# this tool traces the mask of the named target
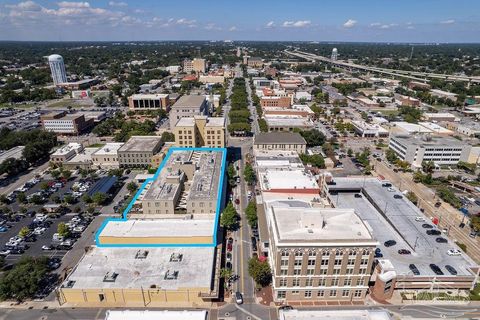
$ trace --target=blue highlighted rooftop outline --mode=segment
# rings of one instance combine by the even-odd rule
[[[193,148],[171,147],[153,177],[146,180],[141,186],[122,214],[122,218],[109,218],[104,221],[95,235],[95,242],[98,247],[140,248],[145,247],[215,247],[217,243],[217,234],[220,214],[224,204],[224,197],[226,189],[225,179],[227,150],[223,148]],[[162,215],[155,215],[154,219],[144,213],[140,218],[132,219],[129,215],[134,215],[134,206],[143,199],[147,193],[153,193],[153,199],[162,198],[167,193],[170,201],[183,203],[184,207],[181,214],[171,212],[165,220]],[[179,199],[179,195],[184,191],[184,184],[189,186],[191,193],[195,192],[203,195],[202,188],[207,189],[206,193],[211,189],[216,190],[216,194],[212,197],[215,208],[210,209],[214,214],[205,214],[203,209],[197,207],[207,207],[204,211],[208,211],[208,205],[212,206],[213,203],[193,201],[188,201],[189,209],[185,205],[185,198]],[[167,206],[167,201],[155,200],[151,207]],[[203,173],[194,161],[199,161],[201,157],[205,158],[201,165],[205,167]],[[163,194],[156,190],[150,192],[149,188],[159,188],[159,182],[161,184]],[[173,185],[163,184],[163,180],[181,182]],[[192,234],[183,236],[181,231],[190,230]],[[193,175],[196,179],[188,179],[187,175]],[[172,170],[172,163],[179,164]],[[222,154],[207,156],[217,152]],[[195,204],[189,202],[194,202],[198,205],[192,209]],[[183,169],[176,171],[178,166]],[[161,211],[168,212],[168,208]],[[175,197],[169,197],[174,193]],[[193,197],[190,193],[189,199]],[[153,207],[150,211],[155,211]],[[201,210],[201,213],[195,211]]]

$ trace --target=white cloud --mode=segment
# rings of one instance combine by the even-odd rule
[[[378,22],[375,23],[371,23],[369,27],[383,29],[387,29],[398,26],[398,24],[394,23],[387,24],[383,24]]]
[[[90,4],[87,2],[75,2],[61,1],[63,2],[59,2],[58,5],[61,8],[90,8]]]
[[[204,27],[205,30],[214,31],[218,31],[222,30],[222,28],[218,26],[214,23],[207,23]]]
[[[181,25],[192,25],[196,23],[196,20],[189,20],[185,18],[181,18],[176,21],[176,24]]]
[[[448,25],[449,24],[454,24],[455,22],[455,20],[453,19],[448,19],[450,20],[446,20],[439,22],[442,24]]]
[[[126,7],[129,5],[125,2],[121,1],[111,1],[107,4],[109,4],[109,6],[116,7]]]
[[[233,32],[238,30],[236,26],[233,26],[228,29],[230,30],[228,31]]]
[[[275,25],[274,21],[269,21],[266,25],[267,28],[273,28]]]
[[[287,21],[283,22],[282,26],[285,27],[301,28],[310,26],[311,25],[311,21],[309,20],[300,20],[296,21]]]
[[[346,28],[350,28],[354,27],[357,23],[357,21],[352,19],[347,20],[343,25]]]
[[[23,11],[41,11],[42,7],[33,1],[24,1],[26,2],[21,2],[15,5],[6,5],[6,7],[11,9]]]

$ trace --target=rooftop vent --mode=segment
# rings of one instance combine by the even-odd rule
[[[113,273],[107,272],[104,277],[103,282],[115,282],[116,278],[118,277],[118,273],[112,272]]]
[[[308,233],[313,233],[313,230],[312,229],[308,229]]]
[[[176,280],[178,277],[178,273],[180,272],[176,271],[172,271],[168,270],[167,271],[165,274],[165,275],[164,279],[167,280]]]
[[[172,253],[170,258],[170,262],[181,262],[183,258],[183,254],[177,253]]]
[[[138,250],[135,256],[135,259],[146,259],[147,255],[148,255],[149,251],[145,250]]]
[[[76,281],[70,280],[66,282],[63,287],[66,288],[73,288],[74,284],[75,286]]]

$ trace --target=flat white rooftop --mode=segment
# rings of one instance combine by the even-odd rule
[[[392,319],[387,311],[375,310],[311,310],[294,310],[282,311],[282,309],[279,313],[279,320],[388,320]]]
[[[55,151],[52,155],[53,156],[60,156],[65,155],[69,153],[73,150],[76,152],[77,152],[83,148],[83,147],[80,143],[72,142],[65,145],[56,150]]]
[[[393,122],[393,125],[398,128],[406,132],[407,133],[430,133],[433,131],[429,129],[418,124],[416,124],[405,122]]]
[[[183,288],[207,288],[211,287],[215,248],[202,247],[156,248],[105,248],[91,247],[90,251],[85,254],[76,267],[61,286],[68,288],[86,289],[103,288],[150,288],[154,286],[159,289],[175,290]],[[175,279],[166,278],[167,273],[178,272]],[[181,257],[178,262],[172,259],[172,254],[177,257]]]
[[[269,203],[269,209],[278,241],[307,242],[311,242],[320,241],[331,245],[331,241],[349,241],[356,242],[364,240],[370,241],[373,246],[376,243],[366,226],[353,209],[345,209],[323,208],[311,207],[310,203],[296,200],[284,200]]]
[[[300,190],[305,189],[320,189],[316,181],[314,176],[304,170],[295,169],[291,170],[287,170],[267,169],[261,178],[261,183],[264,190],[281,189],[296,189]]]
[[[117,155],[118,151],[124,144],[125,143],[108,143],[106,144],[94,153],[94,155]]]
[[[125,221],[109,221],[109,222],[102,231],[100,235],[102,237],[110,237],[127,238],[131,237],[140,238],[163,237],[203,237],[201,236],[211,237],[214,231],[214,216],[203,214],[201,219],[190,219],[186,220],[182,218],[162,219],[154,219],[144,220],[132,219]]]
[[[434,133],[439,134],[453,134],[454,132],[439,125],[431,122],[419,122],[419,126],[420,125],[430,130]]]
[[[191,311],[189,310],[177,311],[161,310],[163,311],[141,310],[132,310],[114,311],[108,310],[106,316],[105,320],[207,320],[207,310],[199,310]]]

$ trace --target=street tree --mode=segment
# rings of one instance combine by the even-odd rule
[[[233,202],[229,202],[223,211],[220,218],[220,225],[224,228],[228,230],[235,230],[238,226],[238,218],[239,220],[238,214],[232,203]]]
[[[257,284],[263,287],[267,286],[271,283],[272,277],[271,269],[267,261],[261,261],[256,257],[252,257],[248,262],[248,270],[249,274],[254,280]]]
[[[249,163],[248,162],[245,166],[244,173],[244,178],[246,182],[250,185],[252,185],[255,181],[256,178],[255,173],[251,164]]]

